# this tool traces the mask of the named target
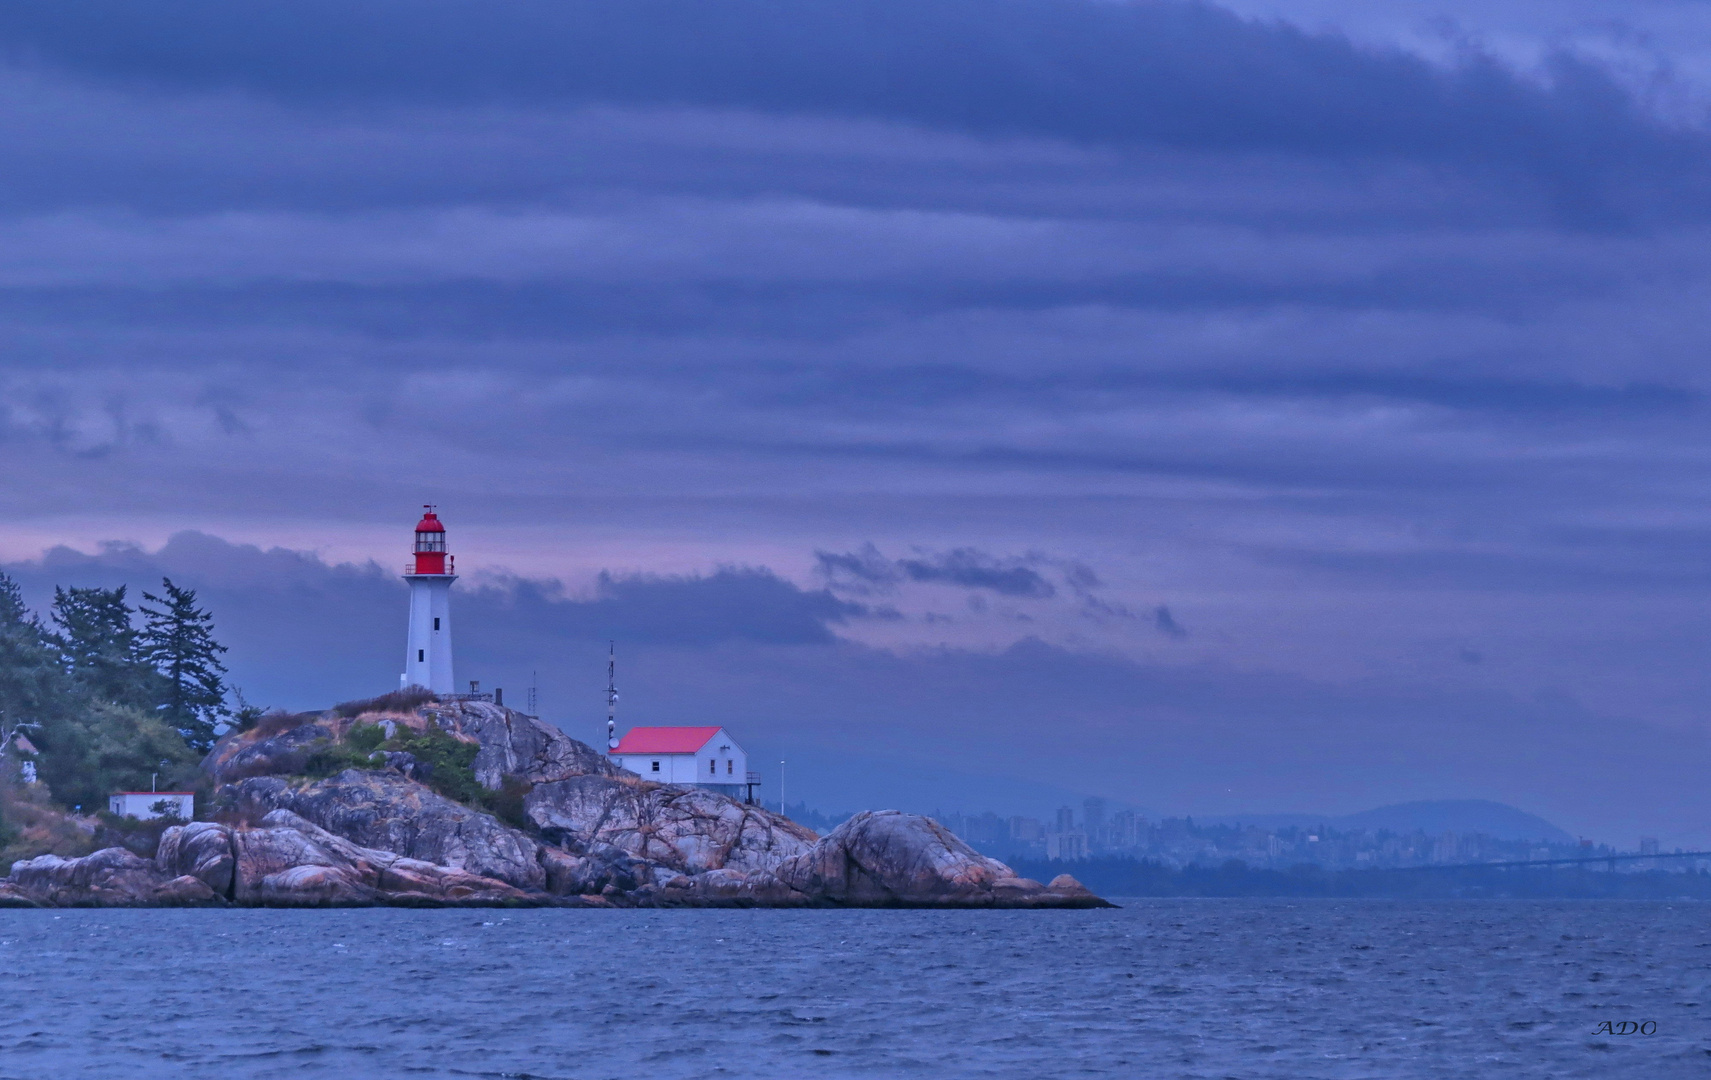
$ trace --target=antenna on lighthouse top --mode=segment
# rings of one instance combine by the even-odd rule
[[[615,710],[618,699],[618,695],[615,684],[615,642],[609,642],[608,685],[606,692],[608,707],[608,747],[614,749],[620,744],[615,732]]]

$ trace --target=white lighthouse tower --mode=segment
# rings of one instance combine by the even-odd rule
[[[401,687],[420,686],[439,694],[451,693],[454,689],[449,601],[450,588],[456,579],[454,558],[448,554],[444,527],[437,517],[433,505],[426,505],[424,518],[416,525],[413,563],[403,578],[410,583],[411,595],[406,666],[401,678]]]

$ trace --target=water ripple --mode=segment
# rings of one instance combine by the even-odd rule
[[[1704,948],[1706,906],[1679,903],[1153,901],[1097,912],[529,911],[478,917],[459,911],[0,911],[0,1078],[242,1080],[320,1075],[602,1080],[609,1077],[952,1078],[1122,1077],[1335,1080],[1443,1077],[1664,1078],[1711,1075],[1711,953]],[[1604,1021],[1655,1020],[1653,1037],[1595,1035]]]

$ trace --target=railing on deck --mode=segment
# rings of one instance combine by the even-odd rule
[[[431,574],[421,575],[417,573],[414,561],[407,563],[404,572],[406,576],[455,576],[455,555],[447,555],[446,569],[443,574]]]

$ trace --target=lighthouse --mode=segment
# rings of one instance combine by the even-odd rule
[[[447,553],[446,532],[432,505],[425,505],[425,515],[416,526],[413,561],[404,577],[411,589],[406,666],[401,678],[401,687],[420,686],[439,694],[451,693],[454,689],[449,602],[450,588],[456,579],[454,559]]]

